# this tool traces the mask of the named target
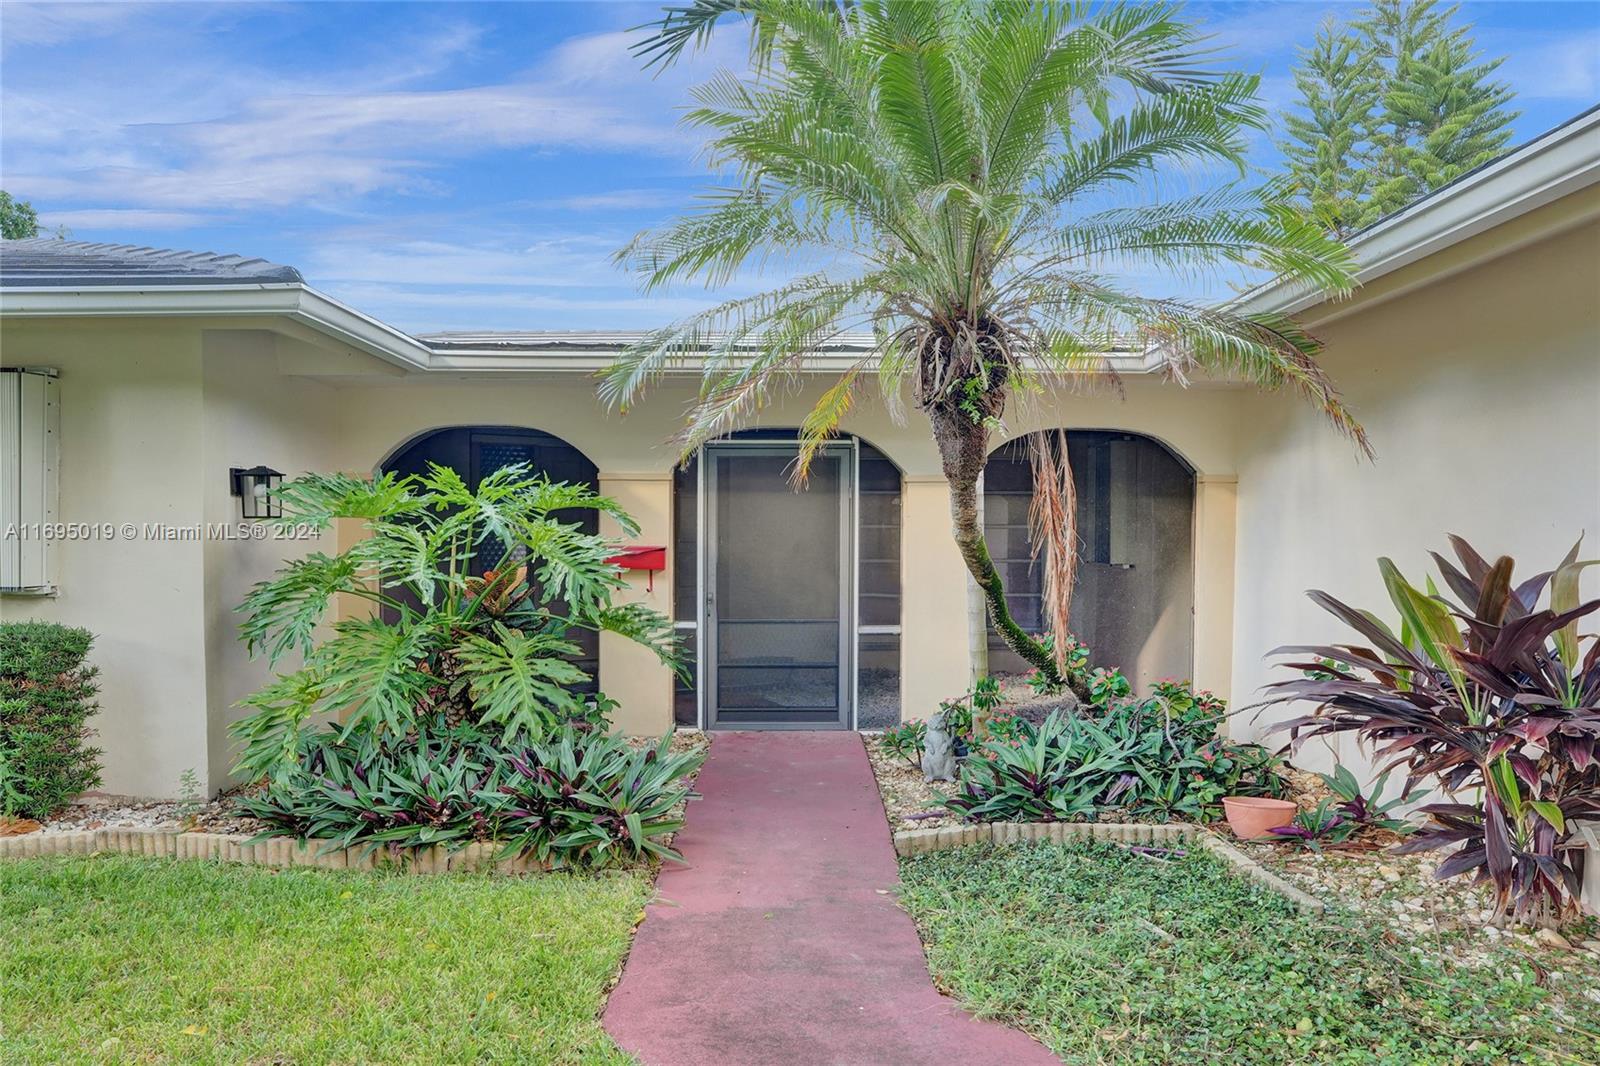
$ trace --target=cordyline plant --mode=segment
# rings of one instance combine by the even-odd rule
[[[1296,747],[1312,737],[1354,732],[1388,768],[1405,767],[1407,790],[1434,779],[1454,801],[1421,806],[1430,821],[1397,850],[1404,852],[1455,848],[1437,869],[1440,879],[1467,873],[1493,885],[1496,919],[1551,926],[1577,916],[1586,854],[1572,823],[1600,817],[1600,635],[1579,635],[1576,621],[1600,608],[1600,599],[1580,602],[1579,573],[1595,561],[1579,561],[1577,545],[1557,567],[1516,584],[1509,556],[1490,563],[1460,537],[1450,537],[1460,566],[1433,554],[1454,601],[1439,594],[1430,579],[1426,592],[1410,584],[1388,558],[1378,563],[1401,624],[1398,634],[1370,612],[1357,610],[1318,590],[1310,598],[1360,633],[1368,644],[1283,647],[1273,653],[1311,657],[1288,662],[1303,676],[1273,684],[1268,704],[1303,702],[1317,705],[1311,713],[1279,724]]]
[[[869,381],[897,418],[908,400],[929,419],[951,492],[953,534],[1002,640],[1058,689],[1067,681],[1059,654],[1014,621],[983,535],[977,483],[1013,391],[1107,380],[1111,353],[1140,355],[1181,383],[1197,370],[1214,371],[1301,393],[1365,446],[1361,432],[1314,358],[1318,344],[1285,318],[1136,293],[1118,280],[1150,269],[1212,283],[1221,276],[1283,275],[1338,294],[1352,285],[1348,252],[1269,189],[1243,184],[1248,136],[1267,124],[1254,77],[1220,71],[1197,29],[1165,5],[992,2],[815,2],[811,0],[702,0],[671,9],[636,50],[654,63],[671,63],[726,15],[743,17],[753,34],[751,74],[721,73],[697,90],[687,124],[708,134],[708,161],[730,180],[708,192],[699,211],[627,245],[617,258],[651,289],[689,280],[715,285],[769,261],[797,274],[772,291],[731,300],[647,335],[620,357],[601,387],[607,401],[626,408],[665,370],[691,359],[703,360],[703,389],[678,442],[686,450],[739,427],[780,387],[792,385],[809,356],[850,330],[871,330],[874,350],[825,391],[801,424],[800,478],[812,452],[835,433]],[[1184,196],[1156,178],[1179,171],[1200,179],[1217,168],[1239,179]]]
[[[363,478],[310,474],[278,489],[284,525],[325,529],[340,518],[363,520],[368,535],[340,555],[314,553],[287,563],[273,579],[256,584],[244,602],[241,633],[251,654],[264,653],[273,666],[291,652],[304,656],[303,665],[241,702],[252,711],[232,728],[245,745],[237,770],[253,778],[294,765],[308,719],[320,714],[340,716],[343,735],[406,736],[421,718],[441,711],[451,723],[467,722],[538,741],[564,722],[593,715],[576,690],[589,676],[570,660],[580,651],[568,635],[579,629],[614,631],[650,647],[675,666],[670,621],[640,604],[613,604],[612,594],[623,585],[619,569],[609,562],[616,545],[557,516],[581,508],[606,513],[630,536],[637,526],[614,502],[581,486],[550,482],[520,463],[491,473],[473,490],[452,469],[433,465],[421,476]],[[369,601],[373,617],[334,621],[323,639],[336,595]]]

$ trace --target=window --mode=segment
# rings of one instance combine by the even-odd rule
[[[44,526],[58,521],[57,494],[58,403],[55,370],[36,368],[0,368],[0,591],[39,594],[53,592],[54,538],[46,538]]]
[[[1100,431],[1069,431],[1069,457],[1077,492],[1078,571],[1072,606],[1072,631],[1091,648],[1093,665],[1121,668],[1142,690],[1161,676],[1188,677],[1192,671],[1193,547],[1194,474],[1185,464],[1155,440],[1138,435]],[[1030,633],[1043,632],[1043,565],[1035,560],[1027,521],[1033,493],[1033,473],[1026,439],[1003,444],[989,459],[984,470],[984,524],[991,555],[1005,583],[1007,602],[1017,623]],[[990,629],[990,672],[1005,674],[1024,673],[1028,666]]]

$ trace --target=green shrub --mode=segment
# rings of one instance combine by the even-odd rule
[[[554,866],[603,866],[650,857],[676,858],[659,840],[682,824],[671,813],[688,793],[687,778],[699,767],[700,755],[668,752],[665,740],[655,748],[635,748],[614,735],[576,725],[565,727],[546,741],[504,737],[472,725],[452,725],[439,713],[402,738],[363,730],[345,739],[336,728],[303,735],[301,753],[289,771],[272,777],[262,793],[240,799],[240,811],[266,824],[261,837],[290,836],[331,841],[342,847],[383,847],[395,854],[435,845],[453,850],[475,841],[506,843],[505,854],[532,854]]]
[[[422,476],[364,478],[308,474],[278,489],[285,524],[325,530],[338,518],[361,520],[368,535],[339,556],[315,553],[287,562],[272,579],[257,584],[244,602],[241,634],[251,654],[265,654],[271,666],[294,652],[302,665],[241,702],[251,711],[231,728],[243,747],[236,771],[251,778],[289,773],[314,716],[338,714],[344,724],[343,737],[405,738],[420,721],[442,711],[452,723],[477,723],[498,729],[507,742],[520,734],[539,738],[588,713],[579,689],[591,679],[572,660],[579,650],[570,635],[582,630],[614,632],[643,644],[678,668],[671,621],[641,604],[612,602],[624,580],[611,560],[617,545],[569,520],[575,510],[609,515],[626,534],[638,527],[616,503],[581,486],[552,483],[523,463],[498,469],[471,488],[451,469],[432,464]],[[332,620],[339,594],[364,599],[380,610],[375,618]]]
[[[96,710],[96,668],[85,662],[94,638],[87,630],[40,622],[0,623],[0,814],[42,818],[54,813],[82,792],[100,785],[99,750],[86,745],[91,734],[86,721]]]
[[[1006,728],[977,743],[962,766],[959,793],[941,800],[944,806],[972,821],[1088,820],[1109,809],[1124,810],[1140,818],[1210,820],[1220,816],[1220,800],[1227,795],[1283,795],[1287,786],[1275,772],[1279,759],[1260,745],[1233,743],[1216,732],[1225,710],[1220,700],[1176,682],[1162,682],[1148,699],[1115,703],[1100,718],[1053,712],[1039,725],[1018,717],[1009,719]]]

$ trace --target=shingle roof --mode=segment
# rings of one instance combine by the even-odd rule
[[[133,245],[69,241],[41,238],[0,241],[0,283],[7,287],[78,287],[278,284],[304,282],[299,270],[262,259],[214,253],[160,249]]]

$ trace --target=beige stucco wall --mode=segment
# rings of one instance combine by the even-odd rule
[[[232,758],[226,727],[238,714],[235,702],[268,679],[265,663],[251,663],[236,639],[237,606],[248,589],[288,556],[323,547],[322,539],[289,542],[207,534],[207,526],[241,528],[238,502],[229,495],[228,468],[264,464],[293,475],[320,466],[332,413],[325,385],[280,374],[275,336],[268,332],[213,328],[231,324],[192,319],[104,319],[68,320],[11,319],[2,324],[0,352],[8,365],[46,365],[60,371],[59,522],[110,524],[118,530],[115,540],[62,541],[56,559],[57,594],[45,597],[0,597],[0,617],[35,618],[86,627],[97,636],[91,659],[101,670],[100,712],[93,723],[104,751],[104,791],[130,795],[175,796],[188,770],[204,792],[223,787]],[[173,527],[165,539],[151,527]]]
[[[1449,556],[1446,533],[1462,534],[1485,554],[1511,554],[1525,577],[1555,564],[1582,532],[1590,556],[1600,544],[1600,228],[1590,222],[1429,285],[1398,276],[1351,306],[1324,309],[1314,327],[1327,344],[1324,362],[1368,431],[1379,457],[1368,464],[1310,413],[1259,402],[1251,407],[1239,473],[1234,679],[1235,702],[1245,702],[1275,675],[1262,657],[1276,645],[1347,639],[1346,631],[1302,595],[1313,586],[1393,620],[1374,562],[1387,554],[1417,583],[1431,567],[1430,548]],[[1245,734],[1260,735],[1265,721],[1236,723]],[[1312,761],[1328,761],[1332,752],[1307,749]],[[1573,204],[1560,202],[1547,210],[1572,215]],[[1591,573],[1584,583],[1590,596],[1600,592]],[[1359,755],[1347,746],[1339,754],[1349,762]],[[1404,293],[1386,301],[1376,299],[1386,290]]]
[[[206,633],[203,546],[198,540],[162,540],[146,535],[146,524],[192,527],[205,519],[201,471],[203,444],[200,340],[198,330],[162,323],[116,320],[61,322],[20,320],[4,322],[0,351],[6,365],[41,365],[60,369],[59,522],[112,524],[118,531],[113,540],[66,540],[57,545],[57,596],[0,598],[0,615],[9,620],[32,618],[85,627],[97,636],[91,659],[100,669],[101,711],[93,723],[104,751],[106,790],[143,795],[174,795],[186,769],[205,783],[210,757],[204,719]],[[131,540],[122,527],[130,523],[136,534]]]
[[[266,525],[240,523],[240,502],[230,494],[229,468],[267,465],[291,478],[308,471],[329,471],[324,459],[337,424],[336,392],[314,379],[281,374],[278,359],[279,337],[265,330],[206,329],[201,335],[203,396],[201,478],[206,523],[240,524],[241,531],[266,532]],[[202,614],[206,646],[206,727],[209,779],[216,788],[226,781],[236,753],[226,728],[244,713],[235,704],[267,683],[273,675],[265,659],[252,660],[238,639],[239,607],[252,585],[267,576],[287,558],[313,551],[335,551],[336,535],[331,532],[318,537],[208,538],[204,543],[205,602]],[[297,656],[279,662],[280,671],[298,666]]]
[[[617,634],[601,633],[599,656],[600,664],[599,684],[602,692],[620,704],[611,724],[621,731],[637,735],[659,735],[670,730],[673,678],[670,670],[649,650]],[[600,492],[616,500],[639,526],[637,544],[672,545],[673,484],[670,472],[630,472],[600,470]],[[668,568],[650,577],[642,573],[631,574],[631,586],[617,597],[618,602],[639,602],[671,617],[675,561],[668,551]],[[601,534],[622,539],[622,529],[609,517],[602,522]]]

